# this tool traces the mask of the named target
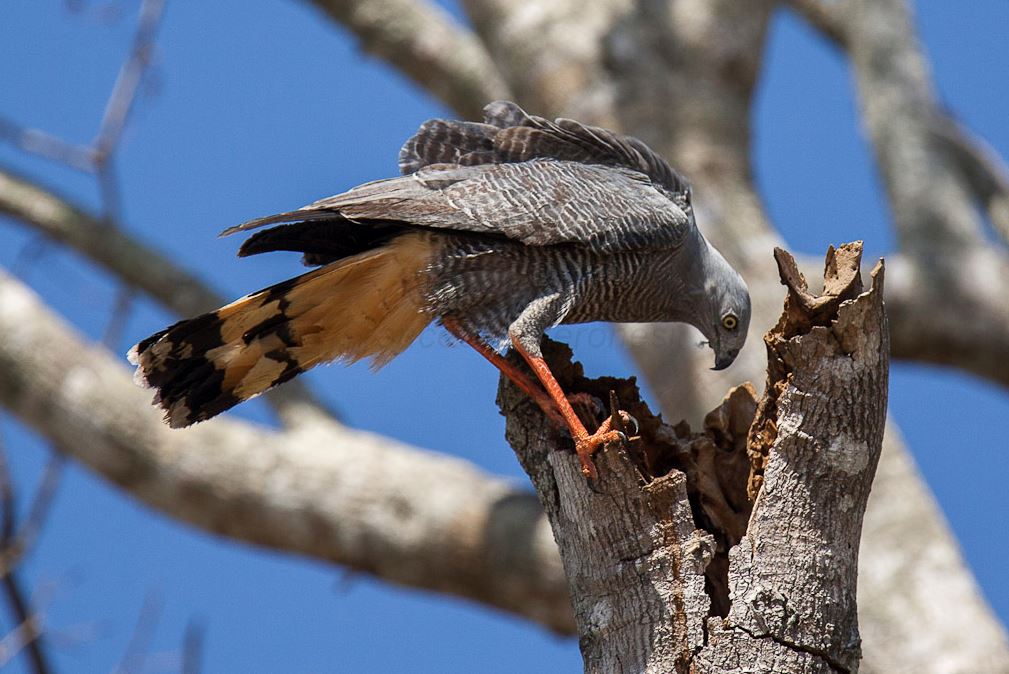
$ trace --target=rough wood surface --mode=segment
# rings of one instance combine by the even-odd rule
[[[746,666],[759,663],[759,671],[804,672],[857,671],[861,653],[856,610],[856,574],[863,515],[881,449],[886,412],[888,337],[882,298],[883,273],[881,264],[874,270],[872,289],[863,293],[858,272],[861,244],[829,250],[823,295],[812,297],[788,253],[776,254],[789,294],[781,321],[765,336],[769,361],[767,388],[750,435],[750,451],[758,457],[759,487],[746,536],[730,555],[730,588],[733,604],[727,620],[710,622],[708,647],[698,656],[698,671],[747,671]]]
[[[640,402],[633,382],[610,379],[587,381],[562,348],[546,349],[560,381],[571,390],[601,396],[614,389],[623,407],[641,421],[640,439],[602,452],[597,459],[600,481],[590,484],[581,474],[568,442],[509,382],[503,380],[499,402],[507,418],[507,434],[546,509],[567,574],[586,672],[855,672],[861,656],[856,607],[856,573],[862,520],[882,442],[886,408],[888,340],[882,297],[882,264],[874,270],[872,287],[863,293],[859,273],[860,243],[829,251],[824,294],[813,297],[788,254],[778,251],[781,278],[790,290],[783,317],[765,338],[769,356],[767,395],[755,406],[750,389],[735,389],[709,417],[701,434],[664,424]],[[744,447],[753,459],[751,471],[730,470]],[[757,497],[751,511],[737,499],[750,482]],[[734,477],[714,488],[710,480],[725,469]],[[717,448],[710,464],[698,460],[705,447]],[[714,561],[727,554],[725,578]],[[749,424],[740,421],[753,419],[745,446],[739,442]]]

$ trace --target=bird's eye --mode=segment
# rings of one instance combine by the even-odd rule
[[[736,316],[732,314],[726,314],[722,319],[722,326],[727,330],[734,330],[738,325],[738,320]]]

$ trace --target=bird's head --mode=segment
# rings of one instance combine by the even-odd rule
[[[705,285],[705,307],[699,320],[703,325],[697,326],[706,337],[715,355],[714,370],[722,370],[728,367],[734,362],[746,340],[751,314],[751,305],[750,296],[744,280],[725,260],[717,250],[709,246],[710,254],[706,272]]]

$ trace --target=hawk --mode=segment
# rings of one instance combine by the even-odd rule
[[[323,362],[369,359],[378,368],[407,348],[428,324],[435,320],[457,338],[471,345],[571,432],[584,474],[596,477],[592,455],[599,446],[622,436],[606,423],[592,435],[585,429],[542,356],[540,345],[545,329],[563,323],[680,321],[696,326],[714,351],[716,370],[730,366],[745,342],[751,301],[743,279],[696,228],[689,184],[640,140],[567,119],[549,120],[528,114],[514,103],[501,101],[487,105],[483,123],[436,119],[425,122],[400,151],[399,166],[404,176],[370,182],[296,210],[260,218],[228,229],[222,235],[262,228],[241,244],[239,257],[274,251],[299,251],[312,271],[251,294],[213,312],[177,323],[136,344],[129,353],[140,383],[156,389],[155,401],[172,427],[183,427],[212,417]],[[499,352],[509,344],[524,358],[535,378],[506,360]]]

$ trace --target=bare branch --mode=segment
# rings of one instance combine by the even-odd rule
[[[143,78],[151,62],[157,30],[160,24],[164,8],[164,0],[144,0],[140,9],[137,28],[128,58],[122,66],[105,108],[99,131],[93,143],[95,151],[95,162],[99,167],[112,155],[117,147]]]
[[[0,213],[21,221],[54,240],[72,249],[100,266],[127,285],[141,290],[173,312],[182,315],[195,315],[223,305],[224,298],[210,290],[199,280],[153,249],[137,241],[118,227],[110,227],[83,209],[26,179],[5,171],[0,171]]]
[[[120,190],[113,160],[141,83],[151,63],[156,34],[163,15],[165,0],[144,0],[140,7],[138,23],[129,55],[121,68],[105,108],[98,133],[92,144],[94,165],[101,190],[105,219],[112,222],[122,220],[122,208]]]
[[[0,649],[0,665],[4,659],[4,651],[15,653],[22,649],[26,651],[32,670],[36,674],[48,674],[51,670],[43,641],[42,622],[40,615],[33,610],[26,598],[26,594],[16,573],[8,572],[2,579],[3,591],[11,610],[16,628],[3,639],[4,646],[10,638],[14,645]]]
[[[0,578],[12,572],[23,557],[31,551],[42,529],[63,474],[64,460],[60,454],[53,454],[46,466],[25,518],[9,536],[5,535],[0,551]]]
[[[481,119],[483,106],[490,101],[511,97],[509,89],[493,61],[476,36],[452,19],[444,10],[424,0],[311,0],[313,4],[334,20],[343,25],[360,39],[364,50],[385,60],[462,116],[473,119]]]
[[[208,288],[204,283],[157,251],[141,243],[117,226],[112,226],[90,214],[85,210],[21,177],[0,170],[0,215],[7,215],[21,221],[96,263],[131,288],[141,290],[175,313],[184,316],[198,315],[227,303],[224,298]],[[268,392],[267,399],[278,411],[283,419],[293,418],[302,411],[311,410],[328,412],[301,382],[290,382],[287,386]]]
[[[865,122],[870,134],[889,198],[901,250],[907,254],[931,258],[946,250],[983,246],[985,242],[975,215],[970,194],[959,172],[946,161],[934,142],[931,131],[936,104],[928,65],[913,32],[911,16],[904,0],[856,0],[851,16],[850,48]]]
[[[1009,172],[1004,162],[986,142],[954,119],[952,115],[933,101],[922,109],[928,132],[932,134],[932,140],[945,152],[962,173],[974,195],[986,211],[996,231],[1005,241],[1009,243]],[[848,52],[852,52],[852,43],[854,0],[839,2],[827,2],[823,0],[785,0],[786,4],[835,45]],[[916,68],[926,68],[923,55],[916,55],[916,48],[911,41],[902,47],[905,62],[917,62]],[[928,88],[920,82],[914,86],[925,99],[931,99]],[[911,24],[905,21],[899,31],[911,31]]]
[[[1005,242],[1009,244],[1009,168],[1001,157],[985,141],[948,115],[938,114],[933,117],[934,123],[932,129],[935,139],[949,154],[964,176],[976,197],[986,211],[995,230]]]
[[[848,39],[847,20],[847,13],[851,10],[852,0],[784,0],[784,3],[820,32],[825,37],[840,47],[845,47]]]
[[[202,667],[202,654],[205,635],[205,627],[201,621],[191,620],[187,625],[183,640],[181,663],[180,670],[181,674],[199,674]]]
[[[85,343],[17,280],[0,273],[0,397],[1,404],[67,454],[137,498],[175,518],[224,536],[336,563],[395,583],[469,598],[539,622],[560,633],[571,633],[573,626],[564,575],[547,522],[535,497],[458,460],[415,449],[369,433],[349,430],[322,416],[308,417],[289,431],[278,432],[223,417],[184,431],[167,429],[149,402],[149,394],[134,386],[125,367],[101,348]]]
[[[41,130],[23,127],[9,120],[0,118],[0,137],[26,153],[65,164],[80,171],[91,173],[95,171],[94,150],[90,147],[71,144],[59,138]]]
[[[957,541],[894,424],[888,423],[881,457],[865,517],[858,582],[860,623],[863,627],[863,650],[867,669],[874,674],[901,672],[946,674],[1009,673],[1009,639],[965,563]],[[888,285],[892,267],[887,265]]]
[[[112,674],[131,674],[135,672],[143,672],[145,663],[156,628],[164,609],[164,603],[161,597],[155,592],[149,592],[145,598],[142,606],[138,615],[137,621],[122,658]]]
[[[47,511],[53,489],[49,488],[49,480],[44,478],[36,494],[30,514],[21,531],[17,532],[15,507],[16,501],[13,481],[9,471],[5,449],[0,437],[0,503],[3,509],[2,524],[0,528],[0,557],[5,561],[0,576],[4,593],[16,626],[15,630],[4,639],[5,644],[9,638],[16,644],[1,650],[12,651],[11,655],[24,648],[33,671],[37,674],[46,674],[51,671],[42,636],[41,618],[29,603],[13,564],[9,560],[13,551],[17,549],[16,557],[20,557],[30,544],[25,543],[26,538],[34,538],[31,534],[25,535],[24,531],[30,531],[40,524]],[[0,662],[7,658],[0,652]]]
[[[1009,389],[1009,303],[1006,299],[1009,286],[1009,257],[1002,251],[989,247],[960,252],[948,251],[947,256],[924,261],[908,256],[894,258],[892,281],[888,286],[886,298],[892,318],[891,331],[894,357],[958,368]]]

